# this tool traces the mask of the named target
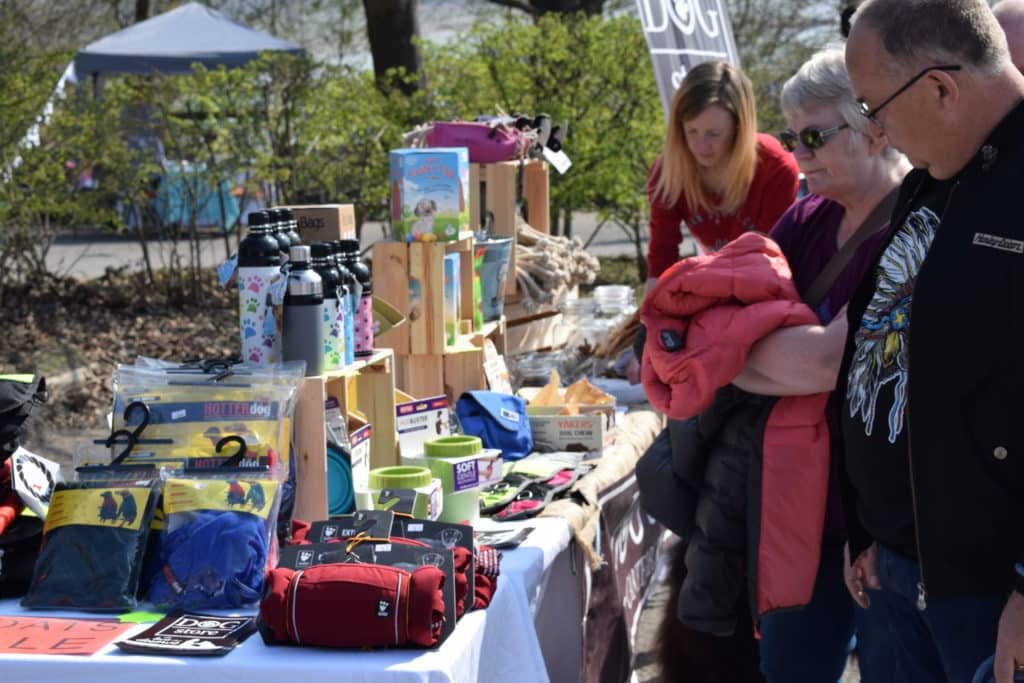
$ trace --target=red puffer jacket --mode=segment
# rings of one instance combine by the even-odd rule
[[[687,514],[693,516],[695,530],[687,554],[688,579],[695,587],[693,596],[720,589],[727,594],[717,605],[728,604],[746,578],[756,614],[803,605],[811,599],[820,556],[829,470],[829,434],[825,411],[828,393],[778,399],[769,404],[763,397],[744,396],[771,408],[765,420],[756,418],[758,410],[721,410],[722,403],[735,403],[742,392],[729,385],[743,367],[753,343],[781,327],[819,323],[815,313],[800,300],[787,263],[777,244],[761,234],[747,233],[714,254],[682,260],[662,275],[642,306],[641,317],[648,331],[642,366],[643,383],[650,402],[671,418],[685,420],[709,410],[723,426],[702,430],[698,417],[693,458],[709,458],[697,471],[704,481],[686,482],[700,492]],[[744,529],[735,525],[737,510],[745,511],[746,538],[714,538],[715,533],[743,536]],[[722,549],[745,548],[746,558],[721,560]],[[708,630],[716,630],[713,615],[696,615],[694,625],[701,628],[701,617],[707,616]],[[725,466],[715,466],[718,457],[734,459]],[[724,566],[733,572],[747,576],[722,576]]]

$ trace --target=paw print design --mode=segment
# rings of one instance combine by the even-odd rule
[[[249,355],[248,360],[254,363],[261,363],[263,354],[261,349],[258,347],[254,347],[251,351]]]
[[[256,293],[260,292],[264,284],[264,280],[259,276],[253,276],[248,282],[247,288],[251,291]]]
[[[242,324],[242,331],[244,339],[249,339],[257,334],[256,323],[253,319],[245,319]]]
[[[249,298],[246,302],[246,311],[250,313],[257,313],[258,309],[258,299],[254,298]]]

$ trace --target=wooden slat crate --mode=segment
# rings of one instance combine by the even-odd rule
[[[370,464],[373,468],[400,464],[395,419],[395,358],[392,349],[378,349],[373,355],[350,366],[324,375],[304,378],[299,388],[295,417],[296,496],[295,517],[307,520],[320,520],[328,517],[325,403],[328,396],[337,399],[343,415],[359,411],[372,426]]]

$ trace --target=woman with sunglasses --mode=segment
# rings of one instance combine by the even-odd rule
[[[828,325],[841,313],[884,241],[894,193],[911,166],[904,157],[873,133],[868,120],[860,113],[840,49],[816,53],[782,88],[781,103],[789,128],[780,135],[783,146],[792,152],[810,191],[783,215],[771,232],[790,264],[797,289],[806,300],[814,282],[833,257],[852,239],[846,264],[815,296],[823,336],[840,329],[840,325]],[[893,670],[894,657],[880,603],[884,597],[872,594],[870,609],[857,608],[844,586],[844,526],[834,466],[827,494],[824,536],[813,600],[802,610],[764,615],[761,624],[761,665],[768,682],[837,681],[841,677],[854,633],[862,683],[898,680]],[[815,394],[834,387],[834,378],[824,381],[807,371],[809,354],[815,350],[786,330],[768,337],[756,346],[743,373],[733,383],[752,393],[771,395]],[[838,410],[832,401],[828,417],[833,439],[838,439]]]
[[[713,61],[699,64],[690,70],[673,98],[663,151],[651,168],[648,184],[651,220],[648,260],[648,274],[652,281],[678,260],[682,237],[681,226],[684,222],[702,251],[715,251],[745,232],[755,230],[766,233],[795,199],[798,185],[798,172],[795,162],[771,135],[758,134],[754,98],[750,81],[739,69],[727,63]]]

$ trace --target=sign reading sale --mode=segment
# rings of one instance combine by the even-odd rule
[[[672,97],[690,68],[703,61],[720,60],[739,66],[739,59],[728,15],[723,0],[636,0],[642,25],[648,45],[665,113],[667,119]]]
[[[0,616],[0,653],[7,654],[50,655],[92,655],[126,632],[136,627],[136,624],[126,624],[105,620],[50,618],[46,617]]]

